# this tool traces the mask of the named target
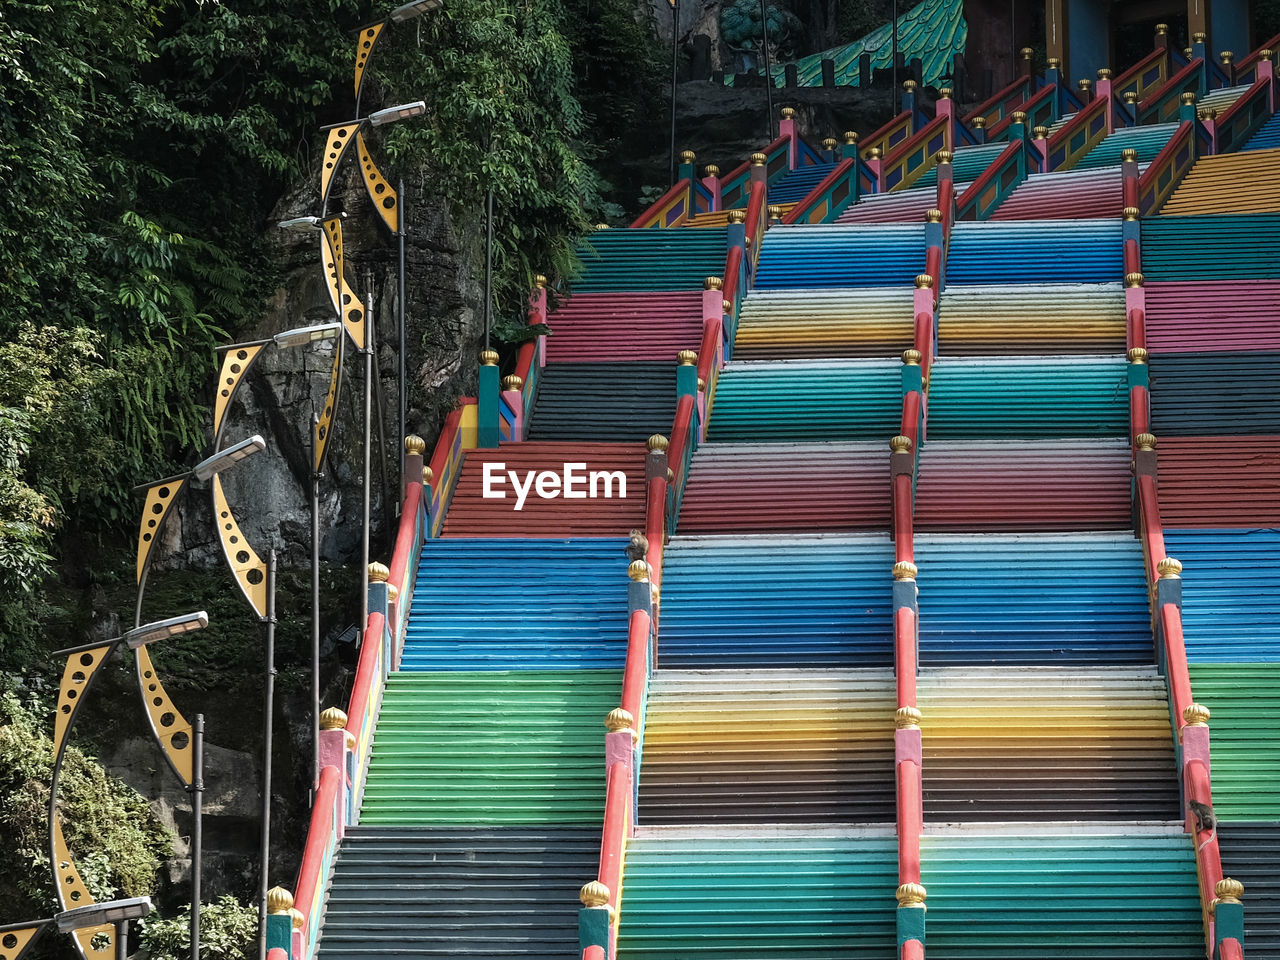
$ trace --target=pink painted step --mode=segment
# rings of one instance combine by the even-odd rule
[[[1123,207],[1122,175],[1119,166],[1094,170],[1034,175],[1022,184],[999,206],[990,219],[995,220],[1052,219],[1089,219],[1121,216]]]
[[[581,293],[564,300],[547,321],[553,333],[547,340],[547,361],[554,362],[652,361],[667,360],[674,364],[679,350],[699,348],[703,332],[702,307],[703,291],[694,290],[673,292],[631,292]]]
[[[889,193],[869,195],[845,210],[837,219],[837,223],[867,223],[918,222],[923,221],[925,213],[937,206],[937,187],[933,185]],[[961,184],[956,186],[957,196],[966,185]]]
[[[1280,302],[1280,279],[1148,283],[1145,289],[1147,347],[1154,353],[1233,351],[1280,351],[1280,326],[1276,322],[1276,304]]]

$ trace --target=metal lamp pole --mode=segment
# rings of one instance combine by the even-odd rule
[[[774,114],[773,105],[773,84],[770,63],[766,0],[760,0],[763,60],[766,96],[766,106],[767,114],[766,118],[767,142],[772,143],[774,136],[773,118]]]
[[[264,727],[264,752],[259,910],[259,960],[266,960],[266,920],[271,824],[271,806],[274,693],[276,673],[275,660],[276,594],[276,576],[277,558],[274,547],[269,550],[266,577],[266,612],[262,620],[265,626]]]
[[[678,57],[679,0],[669,0],[672,12],[671,88],[670,109],[670,185],[674,186],[677,174],[676,155],[676,116],[677,94]]]

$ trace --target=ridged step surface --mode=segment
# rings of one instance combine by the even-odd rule
[[[936,439],[1005,438],[1071,438],[1125,436],[1129,421],[1126,365],[1123,356],[1027,357],[997,357],[939,358],[932,370],[929,403],[929,438]]]
[[[657,660],[660,669],[700,669],[770,667],[883,666],[892,661],[891,569],[894,555],[887,536],[794,536],[675,537],[665,551],[662,590],[662,631]]]
[[[953,181],[957,183],[968,183],[978,179],[1009,145],[1005,141],[987,144],[969,145],[962,145],[953,151]],[[917,187],[937,186],[937,168],[933,167],[914,182]]]
[[[318,955],[321,960],[359,960],[378,958],[510,957],[531,960],[561,960],[578,952],[578,888],[598,870],[600,831],[596,828],[512,828],[432,830],[349,826],[336,860]]]
[[[1273,529],[1223,529],[1173,530],[1165,528],[1166,552],[1183,563],[1182,585],[1183,595],[1182,616],[1187,657],[1190,662],[1229,662],[1280,661],[1280,583],[1273,574],[1280,565],[1280,531]]]
[[[1157,437],[1219,434],[1280,434],[1280,353],[1190,352],[1155,355],[1150,358],[1151,427]]]
[[[914,332],[912,286],[896,287],[765,290],[754,290],[743,302],[739,317],[733,355],[736,360],[837,357],[891,357],[912,345]]]
[[[915,186],[902,190],[864,196],[844,210],[836,219],[837,224],[918,224],[924,221],[925,212],[938,206],[937,184]],[[917,271],[923,272],[923,258]],[[957,196],[961,192],[958,183]]]
[[[890,522],[889,448],[885,442],[748,443],[705,443],[695,452],[678,520],[678,531],[685,535],[733,533],[835,532],[857,530],[888,531]]]
[[[915,561],[919,569],[921,665],[1078,663],[1121,665],[1153,662],[1141,545],[1129,534],[929,534],[915,537]]]
[[[836,167],[836,163],[823,163],[797,167],[768,186],[768,203],[772,205],[797,202],[809,195]]]
[[[1218,841],[1224,875],[1242,882],[1245,887],[1245,941],[1250,957],[1280,957],[1280,839],[1280,822],[1245,822],[1219,822]]]
[[[1203,932],[1192,845],[1181,832],[1169,835],[1067,833],[1063,835],[985,835],[925,836],[922,842],[922,881],[928,892],[928,957],[932,960],[1122,960],[1195,960],[1203,955]]]
[[[671,293],[632,293],[582,294],[565,299],[547,320],[553,334],[546,340],[547,360],[551,363],[572,362],[599,363],[610,361],[659,361],[674,365],[677,353],[684,349],[699,349],[703,328],[701,291],[691,290]]]
[[[1159,477],[1158,486],[1162,519],[1165,527],[1280,527],[1280,435],[1240,437],[1228,436],[1169,437],[1161,439],[1158,447]]]
[[[1145,281],[1255,280],[1280,278],[1280,258],[1276,257],[1269,241],[1280,229],[1280,213],[1255,213],[1246,215],[1151,217],[1141,220],[1142,262]],[[1268,182],[1280,184],[1279,176]]]
[[[608,537],[625,536],[631,528],[643,527],[645,507],[644,462],[646,451],[643,444],[529,442],[487,450],[472,449],[466,453],[461,473],[447,513],[443,531],[444,537]],[[544,471],[565,477],[569,463],[586,465],[573,470],[570,486],[572,493],[584,492],[588,496],[569,499],[548,480],[544,484],[547,497],[538,495],[536,477]],[[485,496],[486,464],[493,464],[489,475],[505,477],[504,482],[490,481],[489,492],[505,494],[502,498]],[[509,475],[513,470],[527,495],[518,511],[519,495]],[[592,487],[591,473],[604,474]],[[625,497],[618,474],[626,479]],[[535,477],[533,486],[528,485],[531,470]]]
[[[1132,525],[1130,454],[1129,442],[1121,439],[1039,441],[1011,440],[929,441],[921,451],[914,514],[915,528],[920,531],[982,532],[1127,529]]]
[[[1106,284],[1071,284],[972,286],[947,285],[940,299],[938,315],[938,349],[941,356],[1045,354],[1123,354],[1126,342],[1124,289],[1120,283]]]
[[[1280,325],[1274,324],[1275,304],[1280,301],[1280,280],[1237,280],[1146,283],[1145,288],[1145,323],[1147,347],[1153,354],[1216,351],[1261,351],[1280,352]]]
[[[608,363],[602,362],[549,363],[541,370],[535,403],[529,418],[527,437],[532,440],[641,441],[655,433],[669,434],[676,405],[676,360],[673,354],[669,361],[659,362]]]
[[[1280,148],[1204,157],[1199,159],[1159,211],[1162,217],[1234,213],[1238,214],[1269,213],[1280,209]]]
[[[402,671],[467,670],[509,670],[570,667],[621,668],[625,662],[627,627],[626,539],[553,540],[549,539],[428,539],[423,547],[400,665]]]
[[[1137,162],[1143,166],[1155,159],[1178,128],[1178,123],[1166,123],[1120,128],[1116,129],[1073,166],[1074,171],[1119,165],[1123,162],[1122,152],[1127,149],[1137,150]]]
[[[919,679],[919,706],[923,714],[925,821],[944,822],[1175,820],[1179,815],[1178,781],[1169,724],[1167,687],[1155,667],[1119,668],[1045,666],[1012,668],[966,667],[925,669]]]
[[[1060,220],[956,223],[950,239],[947,270],[947,284],[1092,283],[1115,282],[1123,280],[1122,224],[1117,220]]]
[[[884,439],[897,433],[901,417],[901,364],[896,358],[881,360],[769,361],[732,362],[725,367],[719,380],[708,435],[710,441],[723,442]]]
[[[1264,123],[1251,137],[1241,150],[1246,151],[1265,150],[1280,148],[1280,114],[1275,114]]]
[[[890,670],[826,670],[656,671],[651,681],[647,707],[638,812],[641,824],[893,823],[895,819],[894,752],[894,681]]]
[[[619,703],[621,670],[576,670],[549,671],[393,673],[388,679],[376,731],[359,822],[364,825],[434,826],[571,823],[598,826],[603,813],[604,781],[602,718]]]
[[[1103,168],[1032,174],[991,214],[990,221],[1119,217],[1123,208],[1123,180],[1119,165]]]
[[[577,252],[582,262],[582,271],[572,282],[572,291],[576,293],[608,291],[701,290],[707,276],[723,276],[727,254],[727,232],[725,228],[699,230],[639,229],[614,229],[598,230],[580,243]]]
[[[897,881],[896,843],[891,836],[861,839],[744,837],[728,839],[691,839],[645,835],[630,840],[627,852],[618,953],[621,960],[892,960],[896,956],[893,894]]]
[[[1230,820],[1280,820],[1280,663],[1205,664],[1193,663],[1189,666],[1193,698],[1211,710],[1210,729],[1214,809],[1219,818]]]
[[[887,286],[910,285],[924,267],[926,251],[924,223],[916,224],[858,225],[829,224],[784,226],[768,230],[762,242],[755,280],[756,289]]]

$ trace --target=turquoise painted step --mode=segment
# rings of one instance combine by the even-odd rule
[[[577,252],[582,261],[582,272],[570,283],[574,292],[669,290],[687,290],[702,289],[706,277],[724,275],[727,252],[727,231],[723,227],[696,230],[636,229],[598,230],[580,243]]]
[[[1009,145],[1003,142],[989,144],[962,146],[953,152],[953,182],[957,184],[975,181]],[[933,167],[914,182],[913,187],[937,186],[937,168]]]
[[[1203,958],[1203,937],[1193,846],[1180,827],[1102,830],[1091,820],[1059,835],[1002,833],[927,835],[922,840],[922,881],[927,890],[927,955],[930,960],[1177,960]]]
[[[1166,123],[1116,129],[1074,166],[1074,170],[1094,169],[1120,164],[1122,160],[1122,150],[1135,149],[1138,155],[1136,160],[1142,165],[1154,160],[1178,128],[1177,123]]]
[[[892,567],[893,551],[887,535],[806,536],[725,536],[672,538],[664,557],[661,632],[657,664],[664,669],[704,669],[758,667],[879,666],[893,662],[891,582],[886,573]]]
[[[712,441],[767,441],[881,439],[896,434],[901,418],[901,364],[896,360],[836,359],[819,361],[753,361],[728,364],[720,377],[710,421],[708,439]]]
[[[429,540],[424,544],[400,667],[402,671],[447,670],[499,670],[576,667],[621,668],[625,661],[627,622],[626,540],[610,539],[449,538]]]
[[[603,717],[619,703],[621,670],[521,671],[507,672],[396,673],[389,676],[378,720],[360,819],[363,825],[446,826],[505,824],[599,823],[604,808]]]
[[[1280,230],[1280,213],[1202,216],[1158,217],[1143,219],[1141,226],[1143,272],[1147,281],[1170,281],[1280,278],[1280,263],[1270,241]]]
[[[1129,413],[1126,363],[1122,357],[1099,356],[999,357],[940,358],[931,371],[928,434],[931,439],[1115,437],[1127,435]]]
[[[653,829],[631,840],[627,850],[618,949],[619,960],[891,960],[896,956],[894,891],[897,884],[896,842],[891,835],[855,839],[745,836],[729,839],[698,839],[664,835]]]
[[[863,287],[901,284],[908,285],[924,268],[926,252],[924,224],[837,224],[818,225],[800,224],[769,229],[763,240],[755,278],[756,289],[838,287]]]
[[[1190,669],[1193,698],[1211,710],[1210,730],[1214,808],[1219,816],[1233,820],[1263,820],[1280,821],[1280,663],[1192,663]]]

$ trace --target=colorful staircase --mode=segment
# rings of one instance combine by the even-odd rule
[[[1280,209],[1280,149],[1272,148],[1201,157],[1159,211],[1165,217],[1200,215],[1272,213]]]

